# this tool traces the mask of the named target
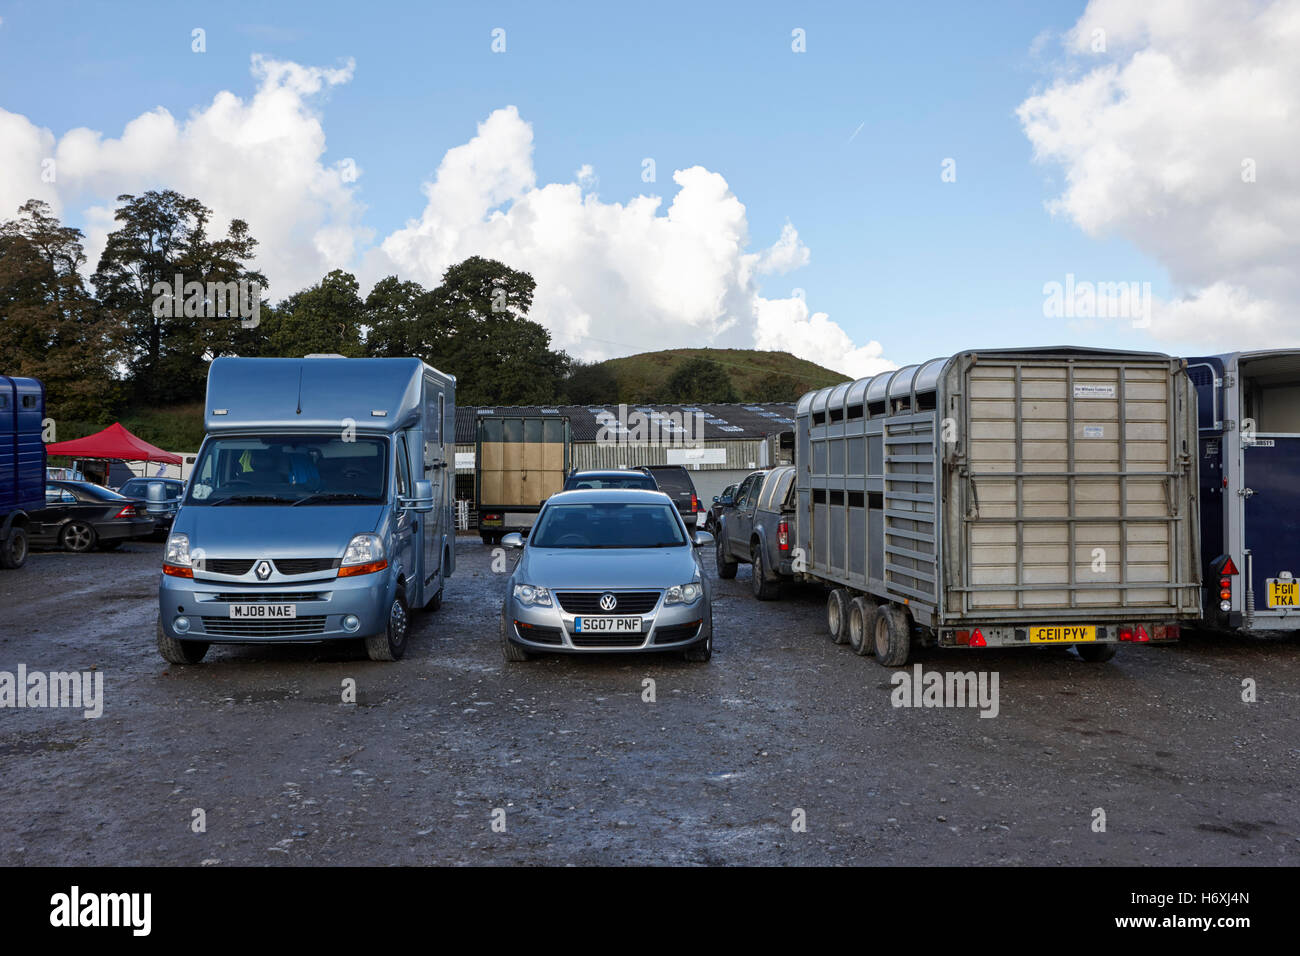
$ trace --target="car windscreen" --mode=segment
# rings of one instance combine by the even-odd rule
[[[628,489],[659,490],[655,480],[648,475],[638,473],[627,475],[577,475],[571,476],[565,481],[564,490],[585,489]]]
[[[150,484],[157,482],[163,485],[165,500],[173,500],[179,497],[183,485],[172,482],[161,481],[160,479],[151,479],[137,478],[126,482],[120,489],[121,494],[128,497],[147,498],[147,492]]]
[[[387,442],[379,438],[356,438],[349,440],[337,433],[326,435],[269,435],[217,437],[205,443],[191,477],[186,505],[255,504],[371,504],[385,501],[387,466]]]
[[[654,503],[595,502],[550,505],[544,509],[529,537],[530,546],[539,548],[620,549],[678,547],[688,544],[675,510],[670,505]]]

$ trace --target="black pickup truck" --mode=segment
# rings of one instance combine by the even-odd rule
[[[742,481],[728,502],[726,495],[718,503],[723,506],[718,518],[715,539],[717,572],[720,578],[734,578],[739,563],[749,563],[753,566],[752,589],[755,597],[763,601],[779,597],[782,583],[792,578],[795,494],[795,466],[780,466],[766,470],[753,472]]]

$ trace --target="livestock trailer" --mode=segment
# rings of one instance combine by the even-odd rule
[[[481,539],[486,544],[498,544],[505,533],[530,529],[546,498],[562,490],[570,467],[571,431],[569,418],[559,415],[531,416],[487,414],[480,409],[476,430],[476,498]]]
[[[0,376],[0,569],[18,569],[24,564],[28,553],[29,512],[44,508],[46,456],[43,434],[45,411],[44,387],[37,379]]]
[[[830,586],[827,616],[833,638],[892,667],[906,663],[913,641],[947,647],[1074,645],[1085,660],[1108,660],[1119,643],[1177,640],[1180,625],[1201,616],[1197,477],[1191,471],[1196,448],[1196,396],[1182,361],[1162,354],[1066,348],[970,351],[808,393],[797,404],[797,560],[804,577]]]
[[[1188,358],[1188,370],[1198,394],[1200,490],[1205,622],[1210,626],[1254,632],[1283,632],[1300,630],[1300,489],[1300,350],[1267,350]]]

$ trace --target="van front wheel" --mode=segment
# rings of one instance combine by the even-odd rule
[[[406,649],[409,627],[409,613],[404,593],[399,590],[390,605],[386,629],[383,633],[365,638],[366,650],[370,659],[374,661],[396,661],[401,659]]]

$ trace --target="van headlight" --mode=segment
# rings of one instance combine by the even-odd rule
[[[698,582],[692,582],[670,587],[665,594],[664,605],[671,605],[680,604],[687,605],[692,604],[702,596],[702,584]]]
[[[189,567],[191,563],[189,537],[185,534],[171,534],[167,541],[164,563],[175,566],[184,567]]]
[[[341,563],[344,567],[368,564],[383,560],[385,556],[384,547],[382,541],[377,534],[369,533],[363,533],[353,537],[347,547]]]
[[[534,606],[541,606],[548,607],[552,606],[552,600],[548,589],[525,584],[515,584],[513,590],[514,599],[523,606],[527,607]]]

